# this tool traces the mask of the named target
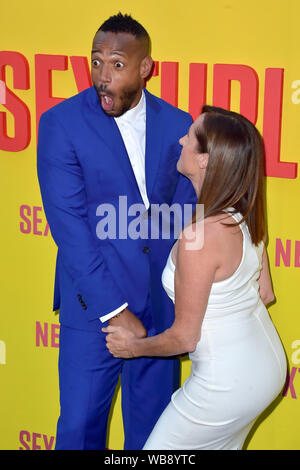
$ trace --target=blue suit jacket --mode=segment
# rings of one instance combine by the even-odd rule
[[[55,285],[54,310],[60,308],[60,320],[62,324],[82,329],[99,328],[99,318],[127,302],[130,310],[138,315],[144,308],[150,293],[154,322],[159,332],[173,323],[172,307],[161,285],[161,274],[171,247],[173,240],[119,239],[99,239],[95,231],[100,218],[97,214],[97,206],[106,203],[113,205],[118,216],[119,196],[126,196],[128,208],[131,204],[143,203],[131,165],[120,133],[114,119],[106,115],[101,109],[96,90],[92,87],[55,106],[42,115],[39,125],[38,152],[37,165],[43,204],[52,235],[58,247]],[[145,90],[146,100],[146,147],[145,164],[147,192],[150,204],[196,203],[195,193],[189,181],[177,172],[176,165],[181,148],[177,140],[186,133],[192,122],[190,115],[168,104]]]

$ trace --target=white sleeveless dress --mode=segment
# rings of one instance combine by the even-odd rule
[[[232,276],[222,281],[213,283],[201,330],[201,336],[194,352],[189,354],[192,363],[190,376],[179,390],[174,393],[170,403],[161,416],[144,446],[144,450],[180,449],[207,450],[241,450],[246,437],[257,418],[279,394],[285,383],[287,367],[286,358],[280,339],[258,292],[258,280],[262,262],[263,242],[257,248],[252,244],[246,223],[242,223],[240,227],[243,234],[243,255],[239,266]],[[175,267],[170,253],[162,277],[163,286],[174,303],[174,279]],[[235,221],[241,220],[241,214],[234,214]]]

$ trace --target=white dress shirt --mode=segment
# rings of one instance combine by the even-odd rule
[[[123,139],[139,189],[142,199],[147,210],[150,205],[147,195],[146,189],[145,166],[145,152],[146,130],[146,101],[144,91],[142,91],[142,95],[140,101],[134,108],[130,109],[121,116],[114,118]],[[109,313],[104,316],[100,317],[101,322],[105,322],[116,315],[128,306],[127,302],[117,309]]]
[[[136,179],[142,198],[147,210],[149,207],[149,203],[146,191],[145,170],[145,152],[146,130],[146,102],[144,92],[142,92],[141,98],[138,104],[133,108],[129,110],[119,117],[115,118],[117,124],[123,139]]]

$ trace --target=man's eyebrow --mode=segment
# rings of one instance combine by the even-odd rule
[[[121,51],[112,51],[110,55],[118,55],[122,57],[126,57],[127,55]],[[97,49],[92,49],[92,51],[90,52],[95,53],[101,53],[101,51]]]
[[[121,51],[112,51],[112,55],[119,55],[125,57],[127,56],[127,54]]]

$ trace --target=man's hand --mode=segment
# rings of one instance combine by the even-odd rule
[[[109,325],[112,326],[119,326],[131,331],[135,336],[139,338],[143,338],[147,336],[147,332],[142,323],[130,310],[126,308],[122,311],[123,312],[115,317],[114,317],[109,320]]]

